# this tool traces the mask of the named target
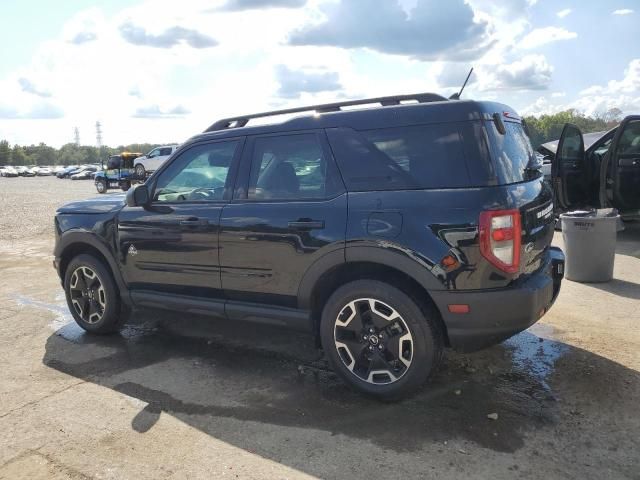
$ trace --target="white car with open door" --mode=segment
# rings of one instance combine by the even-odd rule
[[[153,149],[145,155],[138,157],[134,161],[135,176],[143,180],[147,174],[156,170],[175,152],[179,145],[167,145],[165,146],[161,146]]]
[[[640,219],[640,115],[627,116],[619,126],[608,132],[585,150],[585,143],[583,135],[579,128],[572,124],[566,124],[559,141],[557,151],[552,163],[552,180],[557,208],[563,211],[587,208],[616,208],[624,219]]]

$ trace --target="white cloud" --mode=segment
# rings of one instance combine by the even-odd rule
[[[620,15],[620,16],[632,14],[634,13],[634,10],[630,9],[619,9],[612,12],[612,15]]]
[[[546,113],[553,113],[573,108],[589,115],[606,112],[612,108],[619,108],[625,114],[632,114],[640,111],[640,59],[633,59],[625,70],[622,80],[611,80],[605,85],[596,85],[580,91],[578,99],[563,104],[551,102],[548,97],[540,97],[532,104],[523,110],[522,114],[533,115],[538,115]]]
[[[533,30],[523,37],[520,43],[520,46],[525,49],[531,49],[539,47],[543,45],[557,41],[573,39],[577,38],[577,33],[569,31],[563,28],[550,26],[551,27],[538,28]]]
[[[485,92],[514,91],[528,91],[545,90],[550,86],[554,69],[548,62],[544,55],[536,54],[531,55],[527,55],[513,62],[496,65],[485,65],[478,68],[475,74],[478,80],[475,86],[471,90],[483,93],[482,98],[486,98]]]
[[[418,0],[409,15],[396,0],[376,0],[374,9],[370,0],[341,0],[337,3],[328,3],[322,6],[326,17],[320,22],[310,23],[294,31],[289,37],[289,44],[296,45],[332,46],[346,48],[367,48],[380,52],[390,54],[406,55],[423,60],[472,60],[480,58],[493,44],[490,22],[476,17],[473,7],[462,0],[450,0],[445,3],[434,0]]]
[[[564,18],[569,15],[572,11],[572,9],[568,8],[562,10],[557,12],[556,15],[560,18]]]

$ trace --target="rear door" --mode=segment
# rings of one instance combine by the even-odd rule
[[[608,169],[607,188],[611,188],[613,206],[622,211],[635,210],[640,209],[640,116],[630,116],[625,118],[617,130],[608,154]]]
[[[339,250],[344,251],[347,210],[347,196],[323,131],[304,131],[248,137],[242,161],[236,192],[232,202],[224,207],[220,222],[220,252],[222,285],[226,298],[233,301],[253,302],[296,307],[297,294],[302,278],[312,264],[326,254]]]
[[[556,202],[563,211],[585,205],[589,199],[587,171],[583,134],[577,126],[567,123],[564,128],[558,144],[556,155],[552,163],[552,180]]]

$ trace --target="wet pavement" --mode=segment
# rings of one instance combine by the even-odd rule
[[[621,234],[614,282],[589,285],[566,282],[556,304],[540,323],[495,347],[468,356],[448,351],[442,366],[416,395],[399,403],[382,403],[353,393],[331,371],[310,336],[257,325],[236,325],[209,319],[156,312],[137,312],[119,335],[90,336],[73,323],[46,252],[52,240],[44,234],[34,239],[0,238],[0,273],[0,428],[5,433],[0,441],[0,478],[301,478],[308,475],[323,478],[640,478],[640,244],[640,225]]]

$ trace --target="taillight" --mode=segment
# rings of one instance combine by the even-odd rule
[[[500,211],[485,211],[480,213],[480,247],[482,255],[495,266],[504,271],[510,273],[515,273],[519,271],[520,263],[521,233],[521,219],[519,210],[504,210]]]

